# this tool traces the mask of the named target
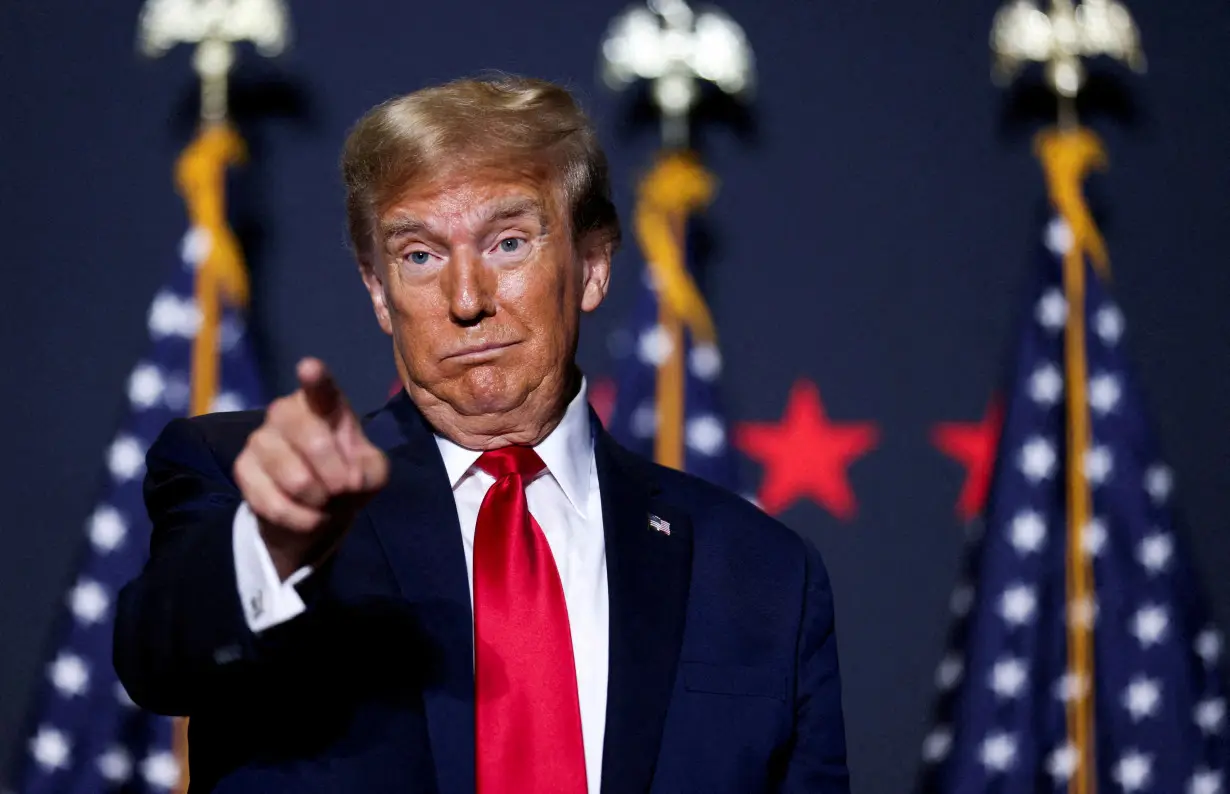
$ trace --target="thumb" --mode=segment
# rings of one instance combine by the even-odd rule
[[[335,426],[335,436],[340,449],[347,460],[353,464],[358,462],[364,455],[374,448],[365,436],[359,418],[348,410],[337,419]]]
[[[389,482],[389,462],[387,456],[379,449],[369,444],[358,459],[362,472],[362,489],[369,493],[374,493],[380,490]]]

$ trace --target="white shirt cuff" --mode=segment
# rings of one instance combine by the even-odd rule
[[[237,510],[233,525],[233,550],[238,590],[248,628],[257,633],[290,620],[304,612],[306,608],[294,586],[312,573],[311,565],[300,568],[284,581],[279,578],[268,550],[260,534],[258,520],[245,501]]]

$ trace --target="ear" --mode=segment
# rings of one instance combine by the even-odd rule
[[[370,297],[375,315],[382,330],[388,335],[392,335],[392,325],[384,282],[378,270],[379,265],[375,265],[368,261],[360,261],[359,268]]]
[[[581,255],[582,259],[582,281],[581,310],[587,312],[592,312],[602,303],[608,292],[613,252],[613,245],[608,235],[598,232],[593,232],[582,241]]]

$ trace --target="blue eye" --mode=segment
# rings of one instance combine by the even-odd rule
[[[425,251],[413,251],[408,254],[407,260],[416,265],[422,265],[427,264],[430,258],[430,254]]]
[[[501,251],[508,253],[514,253],[519,249],[524,241],[519,238],[508,238],[501,241],[499,244]]]

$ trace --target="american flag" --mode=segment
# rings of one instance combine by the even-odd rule
[[[65,598],[65,606],[16,761],[13,791],[19,794],[78,794],[159,792],[176,791],[181,781],[181,765],[176,752],[173,720],[142,711],[132,703],[118,680],[112,664],[113,607],[119,589],[138,574],[146,559],[151,529],[142,498],[145,451],[169,421],[189,413],[194,342],[204,323],[196,293],[198,271],[210,256],[212,234],[197,227],[185,235],[169,278],[154,297],[147,314],[149,341],[145,356],[135,365],[127,381],[127,413],[104,455],[102,492],[85,526],[85,549]],[[213,411],[239,410],[263,405],[259,377],[247,338],[242,310],[225,305],[218,322],[219,387],[211,402]]]
[[[927,794],[1069,791],[1182,794],[1230,793],[1230,745],[1220,665],[1224,640],[1212,623],[1187,557],[1172,498],[1173,480],[1148,425],[1142,393],[1127,364],[1123,314],[1086,259],[1086,299],[1083,306],[1070,307],[1064,291],[1063,260],[1073,240],[1070,226],[1058,218],[1047,226],[1038,276],[1023,322],[1006,396],[1006,416],[981,534],[972,541],[962,578],[950,601],[955,620],[948,651],[935,674],[940,695],[936,725],[924,741],[921,791]],[[1087,399],[1090,433],[1082,471],[1092,497],[1090,519],[1071,539],[1067,532],[1068,499],[1065,324],[1072,310],[1083,312],[1086,327]],[[1078,774],[1082,755],[1070,728],[1070,707],[1092,697],[1091,788],[1069,787]],[[1068,583],[1072,543],[1092,562],[1092,598],[1078,599]],[[1092,656],[1084,671],[1072,662],[1071,627],[1092,625]]]
[[[610,432],[629,449],[732,490],[737,487],[737,462],[729,445],[730,435],[719,392],[722,359],[715,339],[699,339],[696,330],[663,303],[661,261],[656,269],[649,261],[657,252],[653,240],[646,237],[647,226],[657,221],[672,228],[671,242],[686,279],[695,287],[697,239],[694,212],[700,202],[680,202],[674,206],[657,205],[648,197],[655,185],[661,187],[680,180],[702,180],[710,178],[692,159],[667,157],[644,179],[636,212],[638,242],[647,261],[640,280],[635,307],[627,325],[615,333],[612,347],[618,360],[616,396],[609,424]],[[673,461],[657,453],[663,433],[677,438],[681,454]],[[682,409],[673,427],[659,397],[665,393],[667,398],[681,400]],[[663,388],[658,382],[664,377],[670,382]],[[668,371],[676,366],[677,381]]]

